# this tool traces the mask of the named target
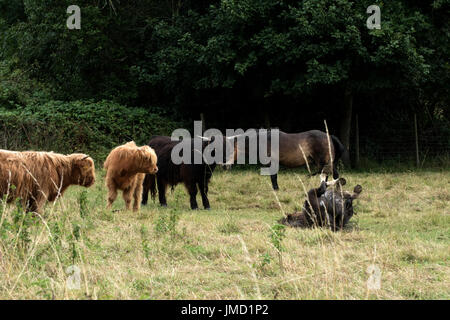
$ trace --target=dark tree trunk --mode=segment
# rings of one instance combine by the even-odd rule
[[[269,129],[271,128],[270,116],[268,111],[266,109],[264,119],[264,128]]]
[[[345,90],[344,103],[343,111],[341,115],[340,135],[340,139],[344,146],[347,151],[342,157],[342,160],[346,166],[350,166],[349,152],[350,144],[351,121],[352,121],[353,98],[353,94],[351,89],[348,85]]]
[[[204,113],[202,113],[204,112],[200,113],[200,119],[202,123],[202,134],[204,133],[206,128],[205,117]]]
[[[355,167],[359,167],[360,159],[359,139],[359,123],[358,114],[356,114],[355,119]]]
[[[262,103],[264,112],[263,127],[264,128],[269,129],[271,128],[270,113],[270,107],[267,101],[265,99]]]

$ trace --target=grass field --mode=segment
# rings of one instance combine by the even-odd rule
[[[47,206],[42,217],[25,216],[13,206],[3,208],[0,223],[0,299],[288,299],[450,299],[450,171],[426,171],[394,173],[372,172],[342,174],[347,180],[346,190],[352,190],[354,185],[361,184],[363,189],[360,199],[355,201],[356,214],[345,231],[335,233],[322,229],[286,229],[274,235],[271,228],[283,214],[301,208],[304,198],[303,183],[307,189],[318,185],[319,177],[308,178],[303,170],[282,171],[279,177],[280,191],[275,194],[269,184],[271,179],[259,175],[256,169],[249,170],[216,171],[210,185],[210,199],[212,210],[189,211],[189,202],[184,187],[178,186],[173,193],[168,192],[168,209],[151,202],[138,213],[107,211],[103,172],[97,172],[97,183],[89,189],[71,187],[62,199]],[[66,286],[68,277],[67,268],[73,265],[79,268],[81,283],[79,290]],[[368,290],[369,269],[374,266],[381,272],[381,289]],[[124,209],[123,200],[119,197],[113,209]]]

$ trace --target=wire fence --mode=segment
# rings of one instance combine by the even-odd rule
[[[405,162],[415,162],[417,165],[422,166],[434,161],[450,158],[450,127],[440,124],[418,122],[414,120],[414,114],[408,119],[398,122],[391,126],[376,131],[371,128],[364,130],[364,124],[359,122],[359,127],[363,126],[359,133],[359,154],[360,158],[373,160],[379,162],[390,161]],[[354,145],[350,151],[356,159],[357,147]],[[358,134],[354,128],[354,137]]]

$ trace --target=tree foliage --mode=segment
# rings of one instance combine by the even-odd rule
[[[328,120],[332,131],[336,131],[349,106],[346,97],[350,91],[354,103],[350,114],[367,112],[382,120],[385,112],[418,113],[421,122],[448,121],[449,84],[449,0],[420,1],[416,0],[385,1],[319,0],[216,0],[212,1],[176,0],[163,1],[149,0],[78,0],[82,15],[81,30],[68,30],[66,26],[67,8],[73,2],[66,0],[0,0],[0,103],[7,108],[52,100],[111,100],[131,108],[141,107],[152,113],[157,112],[176,119],[198,119],[201,112],[205,113],[209,126],[226,127],[246,127],[267,125],[276,126],[289,131],[321,127],[324,119]],[[366,9],[372,3],[381,7],[381,30],[368,30]]]
[[[5,148],[13,150],[34,149],[40,149],[64,153],[81,152],[88,153],[97,160],[103,160],[112,148],[127,141],[134,140],[139,144],[146,144],[151,135],[170,135],[172,131],[178,128],[181,124],[161,117],[155,114],[148,114],[148,111],[142,108],[127,108],[111,101],[104,100],[99,102],[85,101],[73,101],[69,102],[51,101],[44,104],[32,105],[25,107],[18,106],[8,110],[0,109],[1,145]]]

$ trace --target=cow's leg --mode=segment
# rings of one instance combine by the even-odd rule
[[[126,210],[131,210],[131,204],[133,196],[133,191],[134,191],[132,187],[131,186],[123,190],[123,198],[125,202]]]
[[[151,178],[150,174],[146,174],[143,182],[142,189],[142,204],[145,205],[147,204],[148,200],[148,196],[150,188],[150,178]]]
[[[107,176],[106,178],[108,191],[107,209],[110,209],[114,201],[116,200],[117,196],[117,188],[113,181]]]
[[[202,199],[202,202],[205,209],[209,210],[210,208],[210,206],[209,201],[207,197],[208,189],[208,183],[203,181],[198,184],[198,185]]]
[[[46,196],[43,194],[39,192],[36,196],[30,196],[26,201],[22,201],[22,205],[26,213],[27,212],[41,213],[44,206],[47,200]]]
[[[190,201],[190,205],[192,210],[194,210],[198,209],[198,205],[196,200],[197,190],[197,185],[194,183],[190,183],[192,184],[187,185],[188,193],[189,191]]]
[[[109,188],[108,197],[107,209],[110,209],[114,201],[116,200],[117,196],[118,193],[116,188],[115,187],[110,189]]]
[[[133,211],[139,211],[142,199],[142,184],[141,187],[139,187],[137,186],[134,192],[134,198]]]
[[[42,196],[38,196],[36,202],[36,210],[35,208],[34,212],[39,213],[41,213],[44,206],[47,200],[45,196],[41,195]]]
[[[27,200],[25,205],[24,207],[26,212],[37,212],[38,208],[38,206],[35,198],[31,198]],[[23,203],[22,204],[23,206]]]
[[[157,181],[158,193],[159,201],[161,206],[167,206],[166,195],[167,184],[166,181],[165,181],[159,177],[157,177]]]
[[[134,193],[134,200],[133,211],[139,211],[142,197],[143,183],[144,179],[144,175],[138,175],[135,186]]]
[[[270,176],[272,184],[273,189],[275,190],[279,190],[279,187],[277,181],[277,174],[272,175]]]

